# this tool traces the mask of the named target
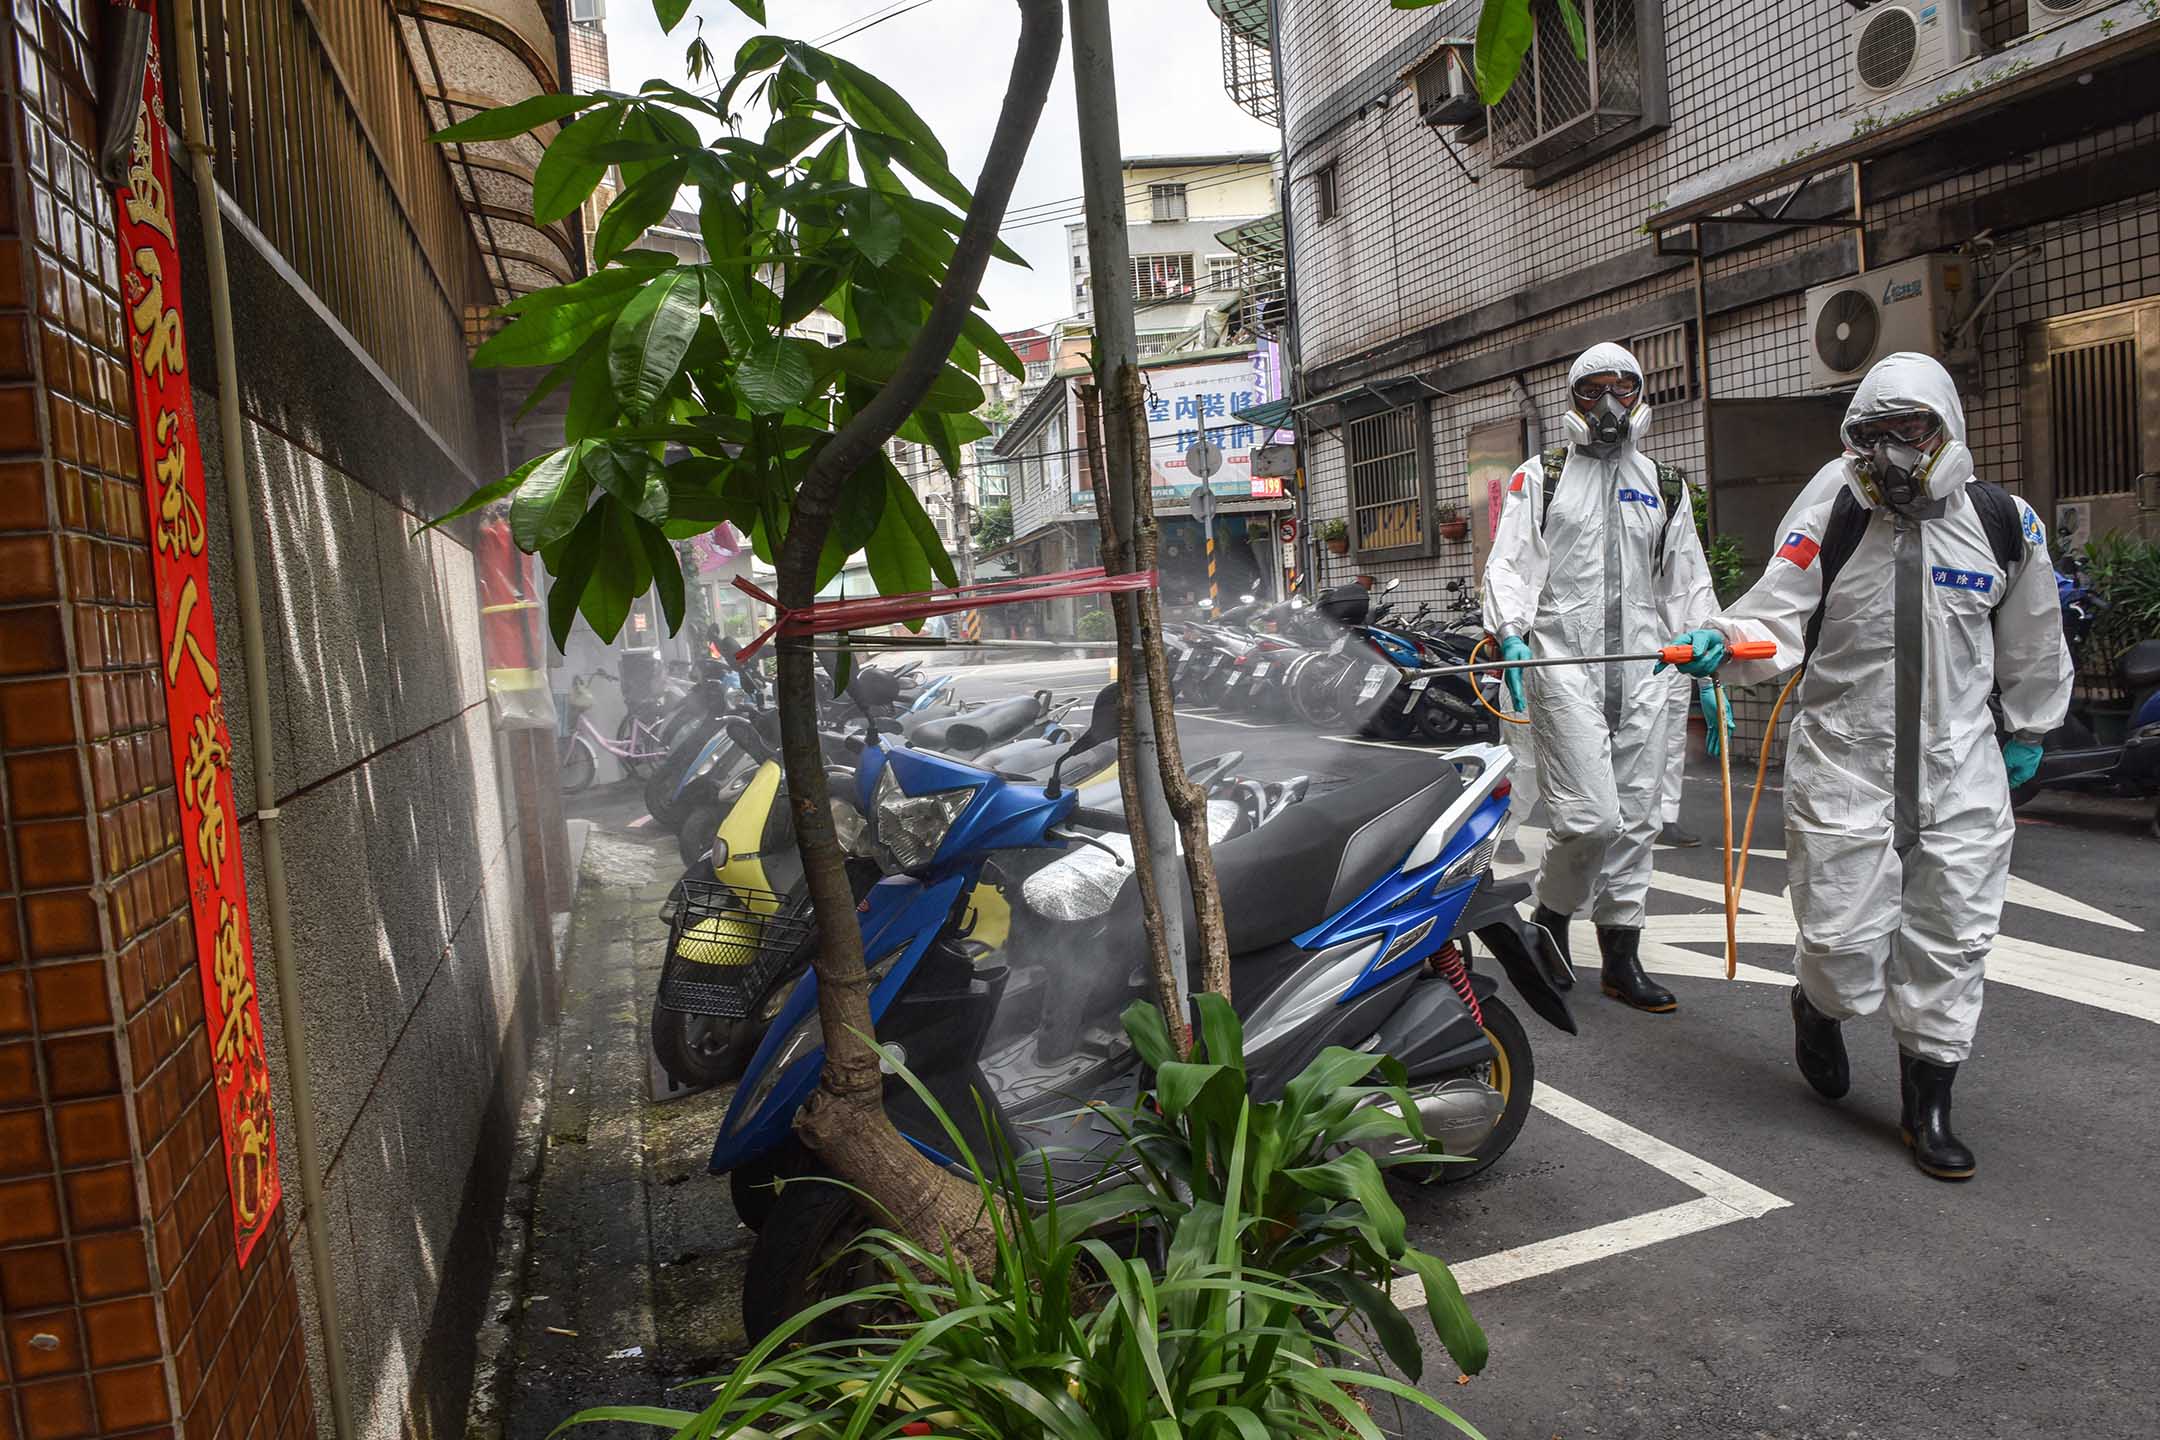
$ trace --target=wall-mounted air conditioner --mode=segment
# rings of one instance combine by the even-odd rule
[[[2109,5],[2115,0],[2026,0],[2027,18],[2027,33],[2038,32],[2080,15]]]
[[[1433,127],[1449,126],[1484,125],[1486,111],[1471,74],[1472,52],[1470,42],[1451,40],[1444,42],[1408,74],[1415,88],[1420,118]]]
[[[1878,3],[1854,14],[1848,22],[1848,104],[1861,106],[1933,78],[1982,53],[1982,46],[1973,15],[1973,0],[1903,0],[1899,3]]]
[[[1925,255],[1812,289],[1806,294],[1807,381],[1811,390],[1852,386],[1881,357],[1900,351],[1924,353],[1941,360],[1954,374],[1972,368],[1978,356],[1969,331],[1952,342],[1951,333],[1963,321],[1971,275],[1965,260],[1953,255]]]

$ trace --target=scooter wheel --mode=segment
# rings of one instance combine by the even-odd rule
[[[815,1163],[806,1148],[797,1141],[791,1140],[755,1160],[730,1171],[728,1175],[731,1197],[738,1219],[750,1230],[761,1232],[777,1207],[780,1191],[776,1182],[793,1181],[812,1172]],[[788,1198],[797,1199],[802,1192],[798,1190]]]
[[[1498,1124],[1471,1156],[1428,1167],[1432,1183],[1457,1184],[1485,1171],[1512,1146],[1528,1116],[1535,1079],[1534,1059],[1526,1030],[1497,995],[1480,1001],[1485,1033],[1494,1050],[1494,1058],[1484,1065],[1480,1077],[1502,1093],[1503,1109]]]
[[[872,1225],[849,1192],[835,1185],[806,1181],[790,1188],[787,1204],[772,1206],[751,1250],[743,1281],[742,1302],[746,1339],[753,1344],[802,1310],[821,1301],[846,1294],[885,1277],[875,1258],[850,1248]],[[798,1336],[812,1342],[863,1333],[877,1317],[856,1314],[852,1307],[842,1307],[822,1316]]]
[[[718,828],[724,813],[724,807],[717,801],[705,801],[688,810],[678,828],[678,845],[680,857],[686,866],[693,866],[712,853]]]
[[[676,1085],[689,1089],[708,1089],[738,1078],[758,1037],[743,1035],[744,1024],[670,1009],[655,1003],[651,1008],[650,1035],[654,1056]]]

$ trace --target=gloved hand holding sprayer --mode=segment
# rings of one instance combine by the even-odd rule
[[[1977,1161],[1950,1129],[1951,1083],[1969,1053],[1980,1012],[1983,961],[1999,922],[2014,830],[2008,791],[2033,775],[2043,735],[2067,713],[2072,676],[2042,523],[2021,499],[1974,477],[1961,404],[1948,372],[1925,355],[1891,354],[1863,379],[1841,427],[1845,451],[1809,488],[1828,497],[1795,507],[1761,580],[1738,602],[1673,642],[1691,648],[1681,671],[1710,678],[1715,732],[1730,724],[1723,684],[1752,685],[1792,671],[1771,713],[1755,800],[1780,711],[1798,686],[1785,785],[1787,852],[1798,939],[1791,1001],[1798,1069],[1822,1096],[1839,1099],[1852,1083],[1840,1023],[1885,1007],[1900,1054],[1902,1131],[1920,1169],[1940,1179],[1968,1178]],[[1728,946],[1756,810],[1751,800],[1737,874],[1728,849]],[[2007,736],[1998,749],[1988,697],[1998,689]],[[1774,659],[1741,658],[1743,644],[1773,642]]]

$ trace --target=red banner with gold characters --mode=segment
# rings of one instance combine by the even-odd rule
[[[171,186],[170,149],[159,73],[161,53],[153,41],[126,179],[115,193],[123,305],[130,335],[138,443],[147,494],[173,768],[178,779],[181,835],[239,1261],[244,1266],[270,1225],[281,1195],[269,1079],[256,992],[246,888],[240,860],[224,693],[221,688],[206,555],[205,481],[186,359]]]

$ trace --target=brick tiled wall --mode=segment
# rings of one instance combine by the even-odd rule
[[[267,1238],[244,1273],[237,1266],[181,856],[119,302],[110,200],[90,169],[92,44],[77,18],[92,6],[16,4],[0,66],[0,486],[0,821],[0,1226],[0,1438],[170,1434],[265,1437],[313,1433],[293,1274],[283,1235]]]

